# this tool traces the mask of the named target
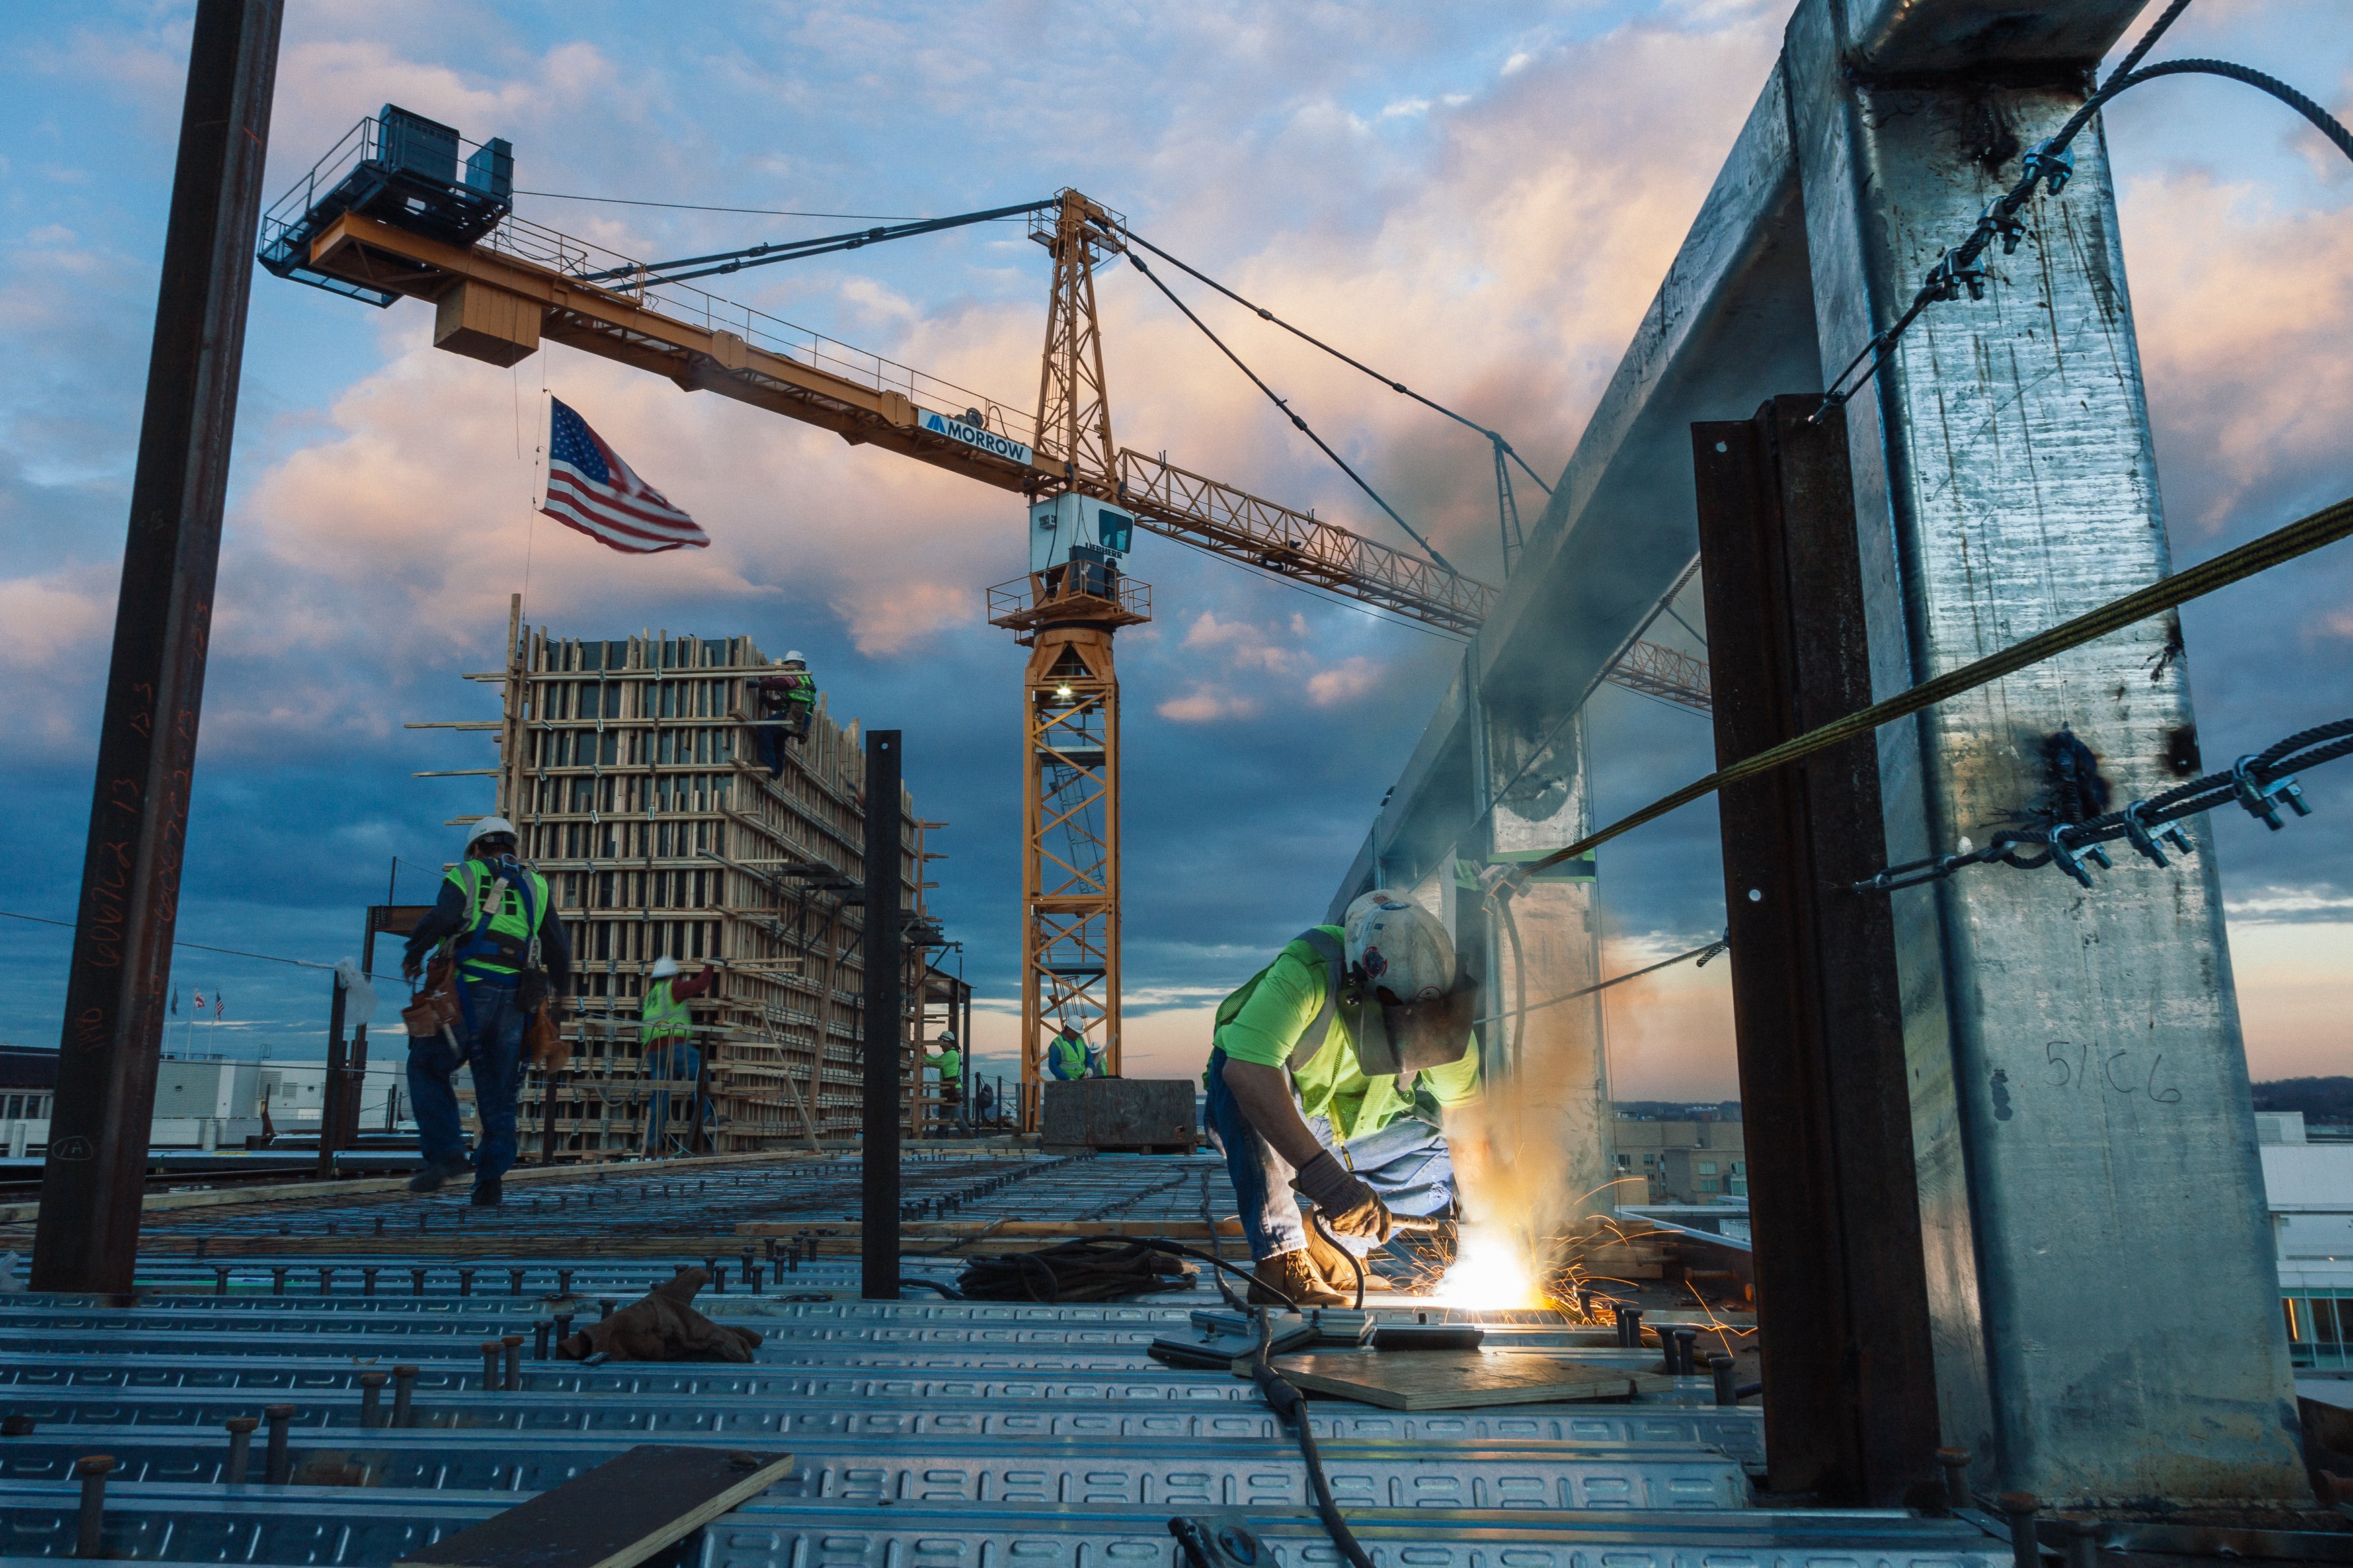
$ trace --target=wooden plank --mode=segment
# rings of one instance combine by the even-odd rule
[[[792,1456],[711,1448],[643,1444],[549,1491],[435,1542],[395,1568],[631,1568],[775,1483],[794,1465]]]
[[[1276,1357],[1271,1364],[1299,1388],[1398,1410],[1422,1411],[1625,1397],[1634,1394],[1672,1390],[1672,1377],[1557,1359],[1542,1353],[1479,1351],[1406,1352],[1343,1352]]]

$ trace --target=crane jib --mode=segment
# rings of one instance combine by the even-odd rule
[[[917,424],[922,429],[1026,467],[1033,463],[1033,450],[1031,447],[936,412],[918,408]]]

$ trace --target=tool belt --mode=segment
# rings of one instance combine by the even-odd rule
[[[451,960],[445,954],[436,956],[428,965],[421,985],[401,1016],[410,1037],[417,1038],[454,1037],[462,1013],[456,988]]]

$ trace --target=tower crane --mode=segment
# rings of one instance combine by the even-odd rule
[[[1428,560],[1114,441],[1094,295],[1094,266],[1128,247],[1124,218],[1078,192],[977,213],[657,264],[628,258],[514,216],[509,143],[467,143],[455,130],[391,105],[355,126],[264,216],[259,259],[274,274],[383,307],[405,298],[432,301],[436,347],[505,368],[554,342],[668,376],[683,389],[713,392],[1023,495],[1030,524],[1028,574],[988,591],[989,620],[1025,642],[1022,1065],[1024,1121],[1035,1124],[1047,1045],[1064,1025],[1101,1046],[1112,1074],[1120,1071],[1119,702],[1113,636],[1150,617],[1150,589],[1121,570],[1138,527],[1298,584],[1458,635],[1476,630],[1499,590]],[[1038,396],[1029,418],[941,380],[702,290],[695,279],[969,224],[1021,216],[1053,265]]]

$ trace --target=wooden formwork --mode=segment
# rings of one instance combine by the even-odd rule
[[[753,680],[774,670],[751,637],[671,637],[666,632],[607,640],[566,637],[512,621],[509,669],[468,677],[504,687],[501,720],[411,726],[497,730],[496,810],[516,825],[522,857],[545,877],[573,947],[575,983],[564,1029],[575,1055],[550,1094],[545,1074],[530,1073],[520,1103],[525,1158],[547,1150],[557,1159],[722,1153],[788,1147],[860,1129],[864,773],[858,723],[837,723],[821,696],[810,730],[772,780],[745,721],[758,714]],[[962,984],[932,967],[939,933],[924,912],[924,830],[902,791],[902,907],[914,911],[906,945],[908,1014],[898,1031],[908,1118],[923,1114],[915,1033],[964,994]],[[637,1021],[649,971],[665,954],[691,974],[708,961],[722,971],[712,992],[690,1002],[702,1062],[691,1079],[674,1062],[650,1075]]]

